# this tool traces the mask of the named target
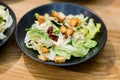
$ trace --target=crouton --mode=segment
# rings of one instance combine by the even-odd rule
[[[59,21],[57,22],[63,22],[66,17],[62,12],[59,12],[53,11],[51,15],[53,17]]]
[[[43,46],[44,47],[42,47],[39,49],[43,52],[41,53],[49,53],[50,51],[50,50]]]
[[[40,16],[42,15],[38,16],[38,20],[39,24],[41,24],[45,22],[45,20],[44,16]]]
[[[67,30],[65,26],[61,26],[60,29],[61,34],[62,33],[66,33]]]
[[[58,12],[58,17],[59,21],[58,19],[59,22],[63,22],[66,17],[62,12]]]
[[[56,56],[54,61],[57,63],[62,63],[66,61],[64,60],[66,60],[64,56]]]
[[[57,17],[58,15],[58,13],[56,11],[52,11],[51,16],[53,17]]]
[[[66,35],[72,35],[74,31],[72,28],[67,28],[66,33]]]
[[[45,61],[48,61],[49,60],[48,57],[47,57],[43,55],[38,55],[38,59]]]
[[[76,27],[79,22],[80,24],[80,20],[77,18],[71,18],[69,24],[71,25],[69,26]]]

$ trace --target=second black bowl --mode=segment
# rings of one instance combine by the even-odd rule
[[[2,46],[6,43],[13,33],[16,26],[16,17],[12,9],[6,4],[0,1],[0,5],[5,6],[3,7],[7,7],[5,8],[9,10],[9,14],[11,15],[13,22],[11,26],[9,27],[11,28],[6,29],[4,33],[6,36],[6,38],[2,40],[0,40],[0,48],[2,48]]]

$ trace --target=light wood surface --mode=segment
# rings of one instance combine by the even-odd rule
[[[35,61],[30,58],[24,54],[22,52],[19,48],[15,40],[15,36],[13,35],[9,41],[6,44],[0,51],[0,80],[120,80],[120,0],[1,0],[3,1],[9,5],[14,11],[16,15],[17,19],[18,22],[20,19],[25,13],[33,8],[34,8],[41,5],[58,1],[63,1],[75,3],[81,5],[83,5],[93,10],[102,18],[105,23],[107,27],[108,33],[108,39],[106,45],[99,55],[87,62],[77,65],[69,67],[57,67],[43,64]]]

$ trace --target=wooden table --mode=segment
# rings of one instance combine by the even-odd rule
[[[15,40],[15,36],[13,35],[0,52],[0,80],[120,80],[120,0],[1,0],[3,1],[9,5],[14,11],[16,15],[17,19],[18,22],[22,16],[28,11],[38,6],[45,4],[59,1],[63,1],[70,2],[78,4],[83,5],[93,10],[102,18],[105,23],[107,27],[108,33],[108,39],[106,45],[99,55],[87,62],[77,65],[69,67],[57,67],[43,64],[35,61],[30,58],[24,54],[22,52],[19,48]]]

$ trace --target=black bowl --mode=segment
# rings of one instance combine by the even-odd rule
[[[11,36],[14,31],[14,30],[16,26],[16,17],[12,9],[6,4],[0,1],[0,5],[2,5],[6,7],[8,9],[11,16],[13,20],[13,22],[11,26],[9,26],[11,27],[7,29],[4,33],[7,37],[5,39],[1,40],[0,41],[0,48],[6,43]]]
[[[107,32],[106,27],[104,23],[100,18],[99,16],[89,9],[84,7],[83,6],[70,3],[65,3],[61,2],[59,3],[53,3],[41,6],[38,7],[33,9],[24,15],[19,22],[16,29],[16,39],[19,46],[23,52],[31,58],[39,62],[51,65],[60,66],[68,66],[78,64],[86,61],[92,58],[100,52],[103,48],[106,42],[107,38]],[[67,15],[69,14],[73,14],[73,15],[82,13],[83,14],[86,16],[90,16],[88,17],[95,19],[95,22],[98,22],[102,24],[101,31],[100,33],[96,35],[95,39],[98,43],[98,45],[94,48],[93,48],[89,51],[88,55],[82,58],[77,58],[73,57],[69,60],[64,63],[55,63],[51,61],[45,62],[41,60],[40,61],[37,57],[38,54],[37,51],[31,50],[33,49],[28,49],[25,44],[24,41],[24,40],[26,33],[25,28],[27,28],[31,27],[31,26],[34,22],[35,18],[34,17],[34,13],[36,13],[36,12],[41,14],[50,13],[51,13],[52,10],[60,11]]]

